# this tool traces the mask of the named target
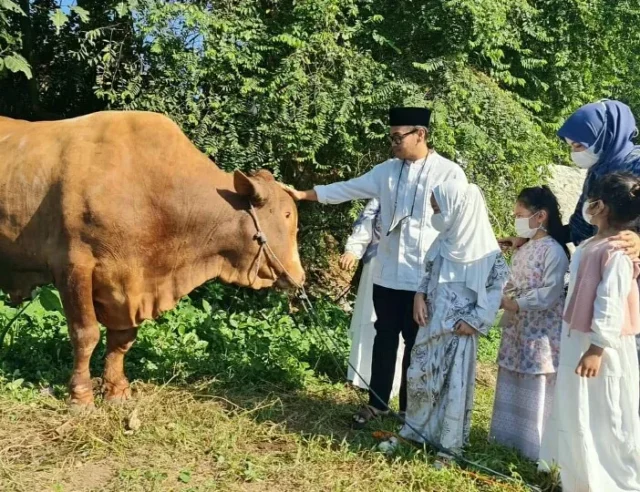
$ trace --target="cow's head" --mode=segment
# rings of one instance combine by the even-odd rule
[[[243,244],[247,245],[242,254],[242,263],[248,266],[247,277],[248,285],[255,288],[269,287],[275,283],[281,287],[291,287],[304,284],[305,275],[300,260],[297,243],[298,217],[297,209],[294,201],[278,184],[271,173],[266,170],[261,170],[250,177],[237,170],[234,174],[234,186],[237,193],[242,196],[252,205],[261,231],[267,242],[260,254],[260,241],[256,237],[258,230],[253,220],[247,219],[243,226]]]

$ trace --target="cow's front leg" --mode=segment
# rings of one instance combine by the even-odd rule
[[[124,359],[125,355],[134,343],[137,333],[137,328],[122,330],[107,329],[107,350],[103,380],[103,389],[105,401],[121,401],[129,399],[131,395],[129,383],[124,372]]]
[[[71,266],[63,276],[59,288],[69,328],[69,333],[74,352],[74,364],[72,376],[70,382],[70,403],[75,406],[93,406],[93,391],[89,366],[91,357],[100,337],[99,328],[94,309],[92,294],[92,269]]]

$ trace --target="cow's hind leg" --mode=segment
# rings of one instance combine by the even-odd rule
[[[107,350],[103,380],[103,390],[105,400],[112,401],[121,401],[129,399],[131,395],[129,383],[124,372],[124,356],[134,343],[137,333],[137,328],[123,330],[107,329]]]
[[[89,366],[91,357],[100,337],[99,328],[94,309],[92,294],[92,268],[74,266],[69,267],[61,280],[59,287],[64,308],[69,328],[69,333],[74,351],[74,364],[72,376],[70,382],[70,403],[75,406],[93,406],[93,390]]]

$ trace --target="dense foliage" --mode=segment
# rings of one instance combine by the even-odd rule
[[[499,231],[504,225],[518,189],[546,179],[550,163],[566,161],[566,154],[553,134],[563,118],[581,104],[602,97],[616,97],[640,109],[637,68],[640,55],[640,2],[633,0],[408,0],[397,2],[377,0],[104,0],[0,0],[0,114],[29,119],[68,117],[106,108],[161,111],[176,120],[197,146],[227,170],[267,167],[283,180],[301,188],[359,175],[390,154],[384,138],[386,109],[393,104],[415,104],[433,107],[432,143],[438,151],[462,164],[470,178],[485,190]],[[296,363],[307,360],[314,349],[292,339],[296,332],[288,323],[283,299],[274,294],[256,296],[226,288],[227,296],[246,296],[241,324],[248,328],[242,342],[227,322],[216,325],[217,306],[210,313],[197,301],[183,305],[179,311],[196,324],[197,342],[184,335],[184,349],[205,358],[198,343],[221,344],[226,336],[235,343],[263,344],[267,354],[294,347]],[[330,208],[305,204],[301,206],[301,240],[304,262],[314,272],[326,270],[327,260],[346,236],[359,203]],[[154,349],[168,339],[156,336],[166,327],[182,322],[168,315],[156,325]],[[152,366],[162,367],[151,352],[140,355]],[[222,286],[205,290],[215,299]],[[335,316],[328,304],[322,315]],[[346,317],[338,323],[344,335]]]
[[[298,0],[178,1],[130,0],[126,2],[86,0],[56,2],[51,0],[1,0],[0,9],[0,73],[0,113],[29,118],[74,116],[103,108],[141,109],[163,112],[176,120],[201,150],[214,158],[224,169],[268,167],[284,180],[301,187],[358,175],[389,154],[384,138],[386,109],[393,104],[416,104],[434,107],[433,144],[442,153],[462,163],[473,180],[484,188],[500,225],[518,189],[545,178],[549,163],[564,158],[552,133],[564,117],[578,105],[605,96],[619,97],[635,106],[638,102],[636,67],[640,53],[640,32],[634,31],[640,12],[638,1],[612,2],[604,0],[413,0],[399,3],[374,0]],[[324,257],[322,230],[343,238],[353,210],[348,206],[320,211],[320,206],[303,209],[303,242],[309,260]]]
[[[126,371],[131,378],[149,381],[172,381],[182,383],[203,379],[215,379],[221,384],[250,384],[269,383],[287,389],[298,386],[312,376],[340,380],[346,372],[348,314],[327,299],[315,299],[316,312],[313,316],[305,312],[291,314],[288,299],[271,290],[256,293],[212,283],[199,289],[180,302],[178,308],[166,313],[156,321],[145,323],[139,331],[138,337],[126,360]],[[62,388],[66,385],[72,369],[72,350],[59,299],[55,291],[45,288],[40,290],[38,297],[16,318],[22,309],[10,307],[4,297],[0,297],[0,375],[23,379],[34,384]],[[92,360],[92,375],[98,377],[101,373],[106,348],[103,336]],[[14,320],[7,333],[3,330]]]

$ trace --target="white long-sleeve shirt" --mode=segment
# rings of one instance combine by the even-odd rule
[[[434,187],[449,179],[467,179],[460,166],[432,151],[426,160],[421,159],[415,162],[405,162],[399,159],[391,159],[376,166],[366,174],[348,181],[314,187],[319,202],[325,204],[337,204],[352,200],[377,198],[380,202],[380,217],[382,233],[374,266],[373,280],[376,285],[396,290],[417,291],[424,271],[424,258],[428,249],[439,234],[431,225],[432,208],[430,204],[430,196]]]
[[[380,224],[378,219],[380,206],[377,199],[372,199],[367,204],[353,226],[351,236],[347,239],[345,247],[345,252],[350,252],[357,258],[367,263],[375,256],[380,238]]]

